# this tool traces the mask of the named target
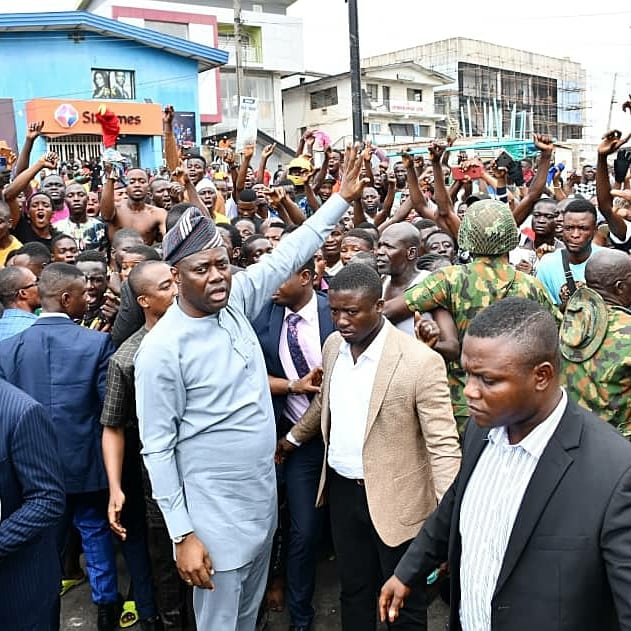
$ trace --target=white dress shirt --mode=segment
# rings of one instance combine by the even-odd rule
[[[288,316],[295,313],[302,317],[297,323],[298,338],[300,346],[310,370],[322,366],[322,356],[319,325],[318,307],[317,296],[314,291],[311,299],[303,308],[296,312],[286,307],[279,342],[279,357],[288,380],[295,380],[300,379],[290,353],[287,340],[287,320]],[[294,423],[300,420],[310,404],[309,398],[305,395],[288,395],[283,414]]]
[[[362,455],[370,401],[375,377],[387,335],[388,327],[385,322],[381,330],[369,346],[357,359],[356,364],[351,354],[350,345],[346,342],[342,342],[331,374],[329,398],[331,421],[328,456],[328,463],[339,475],[351,479],[364,479],[363,459]]]
[[[535,428],[519,443],[513,445],[509,444],[506,426],[490,429],[487,443],[473,471],[463,496],[459,525],[462,544],[460,572],[461,589],[460,620],[463,631],[491,631],[491,602],[515,520],[528,485],[544,450],[559,424],[567,405],[567,394],[563,390],[561,400],[549,417]]]

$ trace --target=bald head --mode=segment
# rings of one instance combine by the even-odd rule
[[[414,272],[420,244],[420,236],[418,230],[411,224],[405,222],[392,225],[385,229],[380,236],[377,249],[377,265],[380,274],[389,275],[393,279],[399,278],[405,283]]]
[[[585,277],[588,287],[600,294],[607,303],[627,307],[631,306],[631,258],[625,253],[619,250],[603,249],[592,254],[587,263],[585,270]]]
[[[410,223],[406,222],[402,222],[391,225],[383,231],[382,236],[399,241],[406,247],[420,247],[420,236],[419,231]]]

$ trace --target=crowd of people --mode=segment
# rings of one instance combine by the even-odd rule
[[[110,163],[102,164],[102,182],[61,167],[54,152],[33,161],[30,154],[43,126],[33,121],[0,202],[0,630],[59,630],[61,596],[88,579],[99,631],[139,625],[143,631],[252,631],[266,628],[270,612],[288,608],[291,631],[313,630],[317,562],[324,552],[335,554],[344,631],[373,631],[379,618],[395,631],[427,629],[427,607],[438,584],[450,606],[450,630],[631,630],[631,363],[631,193],[628,168],[608,161],[631,137],[607,131],[598,148],[596,163],[567,175],[554,159],[555,144],[546,135],[534,135],[534,154],[521,161],[504,152],[490,157],[459,153],[453,139],[435,140],[422,152],[403,151],[396,159],[368,143],[340,150],[327,147],[316,165],[314,131],[305,131],[294,159],[271,174],[266,167],[276,148],[267,146],[254,166],[255,146],[222,148],[223,170],[210,169],[201,155],[182,157],[174,140],[172,107],[164,110],[165,169],[154,175],[133,167],[120,179]],[[126,594],[120,594],[116,551],[121,551],[131,582]]]

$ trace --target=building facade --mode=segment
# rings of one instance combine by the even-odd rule
[[[238,99],[235,61],[234,14],[232,0],[80,0],[78,8],[129,24],[176,36],[207,46],[216,47],[228,52],[228,61],[221,69],[202,72],[199,77],[199,111],[203,135],[207,137],[220,135],[237,127],[239,104]],[[244,0],[241,4],[241,45],[243,74],[242,95],[258,99],[258,128],[275,139],[283,139],[281,76],[304,71],[302,36],[302,20],[287,15],[286,10],[295,0],[262,0],[258,3]]]
[[[368,58],[362,61],[362,66],[369,67],[410,59],[429,68],[453,77],[453,82],[435,91],[436,111],[446,117],[437,130],[444,136],[450,127],[458,129],[463,136],[528,137],[533,131],[549,134],[561,141],[582,139],[586,120],[586,72],[579,63],[465,38],[452,38]]]
[[[193,143],[201,137],[200,121],[196,116],[198,97],[198,72],[218,67],[228,59],[222,51],[80,11],[71,12],[0,15],[0,56],[6,63],[0,78],[0,97],[5,99],[0,137],[16,138],[18,147],[22,145],[29,122],[44,120],[43,136],[34,150],[41,152],[47,149],[56,150],[64,161],[71,159],[88,160],[101,154],[101,129],[95,117],[99,104],[106,104],[118,117],[122,128],[118,147],[134,164],[147,168],[156,168],[162,165],[162,108],[169,103],[178,113],[177,123],[181,141]],[[11,114],[7,114],[6,101],[11,101]]]
[[[435,112],[433,91],[453,81],[449,77],[411,62],[399,62],[362,70],[362,102],[364,133],[363,137],[383,146],[427,140],[435,136],[437,122],[445,117]],[[285,143],[295,147],[306,128],[321,129],[329,135],[333,146],[342,147],[352,139],[352,99],[350,73],[345,73],[308,82],[304,80],[300,84],[283,89],[285,134]]]

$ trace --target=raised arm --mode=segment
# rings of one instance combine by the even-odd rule
[[[32,179],[44,168],[51,169],[56,169],[58,164],[58,157],[56,153],[52,152],[48,152],[41,157],[31,166],[17,175],[11,183],[4,189],[4,198],[10,208],[11,213],[10,222],[13,228],[19,220],[20,210],[17,200],[18,195],[27,189]]]
[[[106,180],[102,190],[100,209],[100,214],[102,219],[109,222],[113,221],[116,215],[116,211],[114,191],[114,183],[116,179],[116,176],[111,164],[104,162],[104,171],[106,176]]]
[[[304,189],[308,206],[315,212],[321,205],[321,204],[316,196],[312,187],[309,180],[306,180],[304,184]]]
[[[178,148],[174,133],[173,134],[172,124],[175,112],[173,106],[167,105],[164,110],[163,115],[163,128],[164,150],[166,164],[170,172],[172,172],[178,167],[179,163]]]
[[[224,161],[228,167],[228,169],[233,186],[232,187],[232,197],[235,202],[238,202],[238,195],[236,187],[236,184],[238,176],[238,171],[236,167],[236,157],[234,152],[232,149],[228,149],[225,154],[223,158]]]
[[[257,179],[257,183],[264,184],[264,177],[266,169],[267,161],[273,154],[276,147],[276,143],[266,146],[262,151],[261,155],[261,159],[258,170]]]
[[[234,201],[238,201],[239,194],[244,190],[247,173],[252,158],[254,154],[255,145],[251,144],[245,146],[243,151],[241,163],[239,169],[236,183],[234,187],[237,196]]]
[[[346,212],[350,203],[360,197],[365,181],[359,177],[361,163],[357,156],[357,147],[347,150],[348,164],[344,163],[344,176],[339,193],[331,196],[323,206],[297,229],[283,239],[270,255],[263,256],[259,262],[250,266],[243,272],[234,276],[231,301],[235,301],[250,319],[256,317],[265,302],[284,281],[301,265],[313,255]]]
[[[361,154],[361,158],[363,163],[363,167],[365,171],[365,177],[367,178],[368,182],[367,186],[375,187],[374,177],[372,170],[372,165],[371,160],[374,150],[371,143],[367,142]]]
[[[456,213],[448,190],[446,186],[444,177],[442,159],[445,152],[446,146],[434,141],[428,148],[434,176],[434,193],[437,209],[435,212],[435,220],[437,225],[457,239],[458,232],[460,225],[460,219]]]
[[[401,156],[401,161],[406,170],[407,183],[411,200],[414,208],[419,213],[425,215],[424,210],[428,209],[425,197],[422,192],[419,185],[419,178],[415,169],[413,160],[410,154],[404,152]]]
[[[549,136],[545,135],[535,134],[534,139],[535,145],[541,152],[536,174],[526,195],[514,206],[513,213],[517,225],[520,225],[529,215],[534,205],[540,198],[546,186],[547,176],[553,154],[554,146]]]
[[[14,172],[14,178],[28,168],[30,161],[31,152],[35,141],[41,134],[44,125],[44,121],[37,121],[29,124],[25,138],[25,140],[17,160]]]
[[[597,150],[596,185],[598,208],[607,221],[611,233],[620,241],[626,241],[627,226],[624,219],[613,211],[613,198],[610,186],[607,161],[607,157],[615,152],[619,149],[631,138],[631,133],[623,138],[620,131],[613,130],[606,133],[603,137],[602,141]],[[615,194],[620,195],[616,190]]]

